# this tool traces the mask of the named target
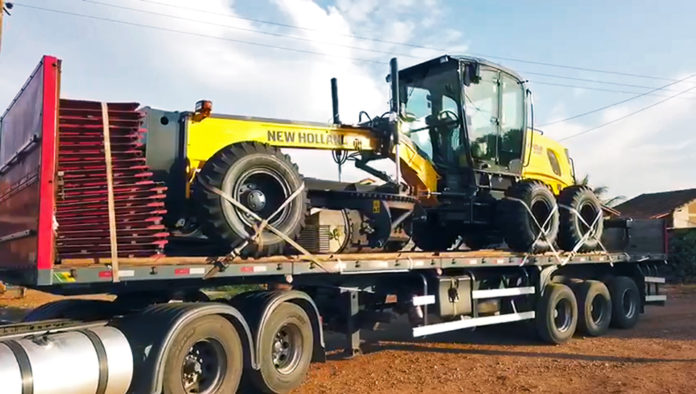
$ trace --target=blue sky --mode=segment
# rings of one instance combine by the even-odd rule
[[[189,110],[199,98],[212,98],[216,112],[319,121],[330,120],[329,77],[338,76],[343,120],[355,121],[359,110],[380,113],[387,109],[388,86],[384,82],[388,59],[394,54],[406,65],[438,56],[442,51],[363,40],[353,36],[377,38],[384,41],[407,42],[456,54],[465,53],[487,56],[529,78],[534,93],[538,125],[610,104],[696,73],[696,30],[693,25],[696,3],[688,1],[555,1],[335,0],[270,0],[266,1],[186,0],[17,0],[11,17],[6,17],[0,61],[0,108],[9,103],[43,53],[63,58],[63,97],[136,102],[166,109]],[[593,183],[609,186],[613,193],[631,196],[644,192],[696,187],[693,165],[696,160],[696,90],[634,116],[565,142],[574,158],[580,174],[589,173]],[[696,84],[696,77],[685,82],[595,114],[544,128],[546,134],[559,139],[625,115]],[[325,153],[292,153],[306,175],[335,178],[336,172]],[[42,7],[194,33],[182,34],[31,9],[21,5]],[[653,76],[641,78],[539,65],[510,60],[516,59]],[[239,43],[232,40],[287,47],[316,53],[307,54]],[[293,29],[235,18],[230,15],[302,27]],[[348,179],[359,179],[364,175],[357,170],[345,169]],[[105,3],[152,12],[146,13],[109,7]],[[566,78],[599,80],[610,83],[590,83]],[[546,83],[572,85],[586,88],[550,86]],[[275,34],[262,36],[253,29]],[[624,93],[594,89],[620,90]]]

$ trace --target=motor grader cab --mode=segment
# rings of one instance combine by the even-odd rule
[[[528,249],[529,238],[518,242],[520,226],[510,228],[507,222],[513,213],[522,214],[517,207],[504,208],[508,201],[501,204],[507,193],[528,194],[529,190],[521,191],[512,187],[522,180],[538,182],[557,195],[564,189],[574,183],[572,164],[565,148],[532,128],[533,111],[530,94],[525,85],[525,81],[512,71],[482,59],[463,57],[443,56],[400,71],[398,82],[401,106],[401,130],[418,148],[419,153],[431,160],[438,174],[437,205],[427,209],[427,220],[414,223],[413,235],[415,243],[423,249],[437,250],[446,249],[460,235],[470,248],[480,248],[507,239],[509,244],[519,249]],[[534,206],[532,212],[537,220],[545,221],[557,209],[548,193],[543,202],[527,201]],[[546,249],[548,245],[538,245],[535,249]],[[520,200],[510,205],[520,205]]]
[[[512,249],[520,251],[543,251],[552,247],[560,230],[559,245],[571,250],[592,226],[580,222],[591,222],[602,211],[597,199],[586,188],[568,187],[574,183],[570,160],[564,147],[531,129],[532,107],[524,81],[512,71],[480,59],[444,56],[399,71],[394,58],[390,75],[392,98],[390,112],[353,126],[340,123],[335,80],[332,85],[335,122],[328,124],[214,114],[209,102],[201,101],[194,112],[171,112],[146,108],[147,160],[157,177],[168,184],[168,225],[182,235],[195,238],[202,234],[225,250],[253,241],[255,248],[246,248],[247,253],[266,254],[283,253],[287,239],[300,237],[309,208],[340,211],[346,220],[346,246],[338,251],[398,250],[411,238],[422,250],[446,250],[460,237],[473,249],[505,240]],[[337,188],[314,187],[301,176],[296,165],[278,148],[292,148],[332,150],[339,166],[351,159],[357,167],[383,180],[385,185],[367,188],[357,185],[343,185]],[[371,161],[390,158],[396,164],[393,176],[372,168]],[[258,228],[268,223],[286,237]],[[559,213],[556,195],[571,209]],[[582,210],[585,219],[577,220]]]

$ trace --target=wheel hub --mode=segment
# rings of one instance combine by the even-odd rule
[[[184,358],[181,371],[181,380],[185,393],[213,393],[217,391],[222,380],[226,366],[224,356],[224,352],[221,345],[215,341],[202,340],[194,344]]]
[[[291,373],[297,366],[299,362],[302,343],[302,338],[298,328],[296,326],[288,324],[281,327],[275,334],[271,350],[273,363],[277,371],[284,374]]]
[[[266,197],[264,193],[260,190],[250,190],[247,195],[246,201],[247,203],[246,205],[253,211],[257,212],[262,211],[266,204]]]

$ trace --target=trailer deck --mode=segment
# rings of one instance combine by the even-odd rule
[[[122,282],[170,279],[237,278],[250,279],[254,277],[283,276],[290,282],[295,275],[337,274],[342,275],[389,274],[419,270],[431,270],[468,269],[488,267],[519,267],[536,266],[540,268],[553,265],[614,264],[666,261],[666,255],[661,253],[642,253],[638,254],[618,253],[561,254],[557,256],[550,253],[534,255],[522,254],[496,250],[481,250],[477,251],[443,252],[436,253],[420,252],[346,254],[313,255],[316,261],[309,261],[306,255],[274,256],[255,259],[236,258],[228,261],[225,256],[213,257],[175,257],[119,258],[119,275]],[[112,266],[109,258],[96,259],[67,259],[54,266],[49,280],[38,284],[47,285],[78,283],[108,283],[112,281]]]

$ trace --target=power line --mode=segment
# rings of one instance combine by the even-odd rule
[[[689,88],[662,100],[641,108],[628,114],[585,130],[566,137],[560,139],[559,141],[564,141],[582,135],[586,134],[593,131],[635,115],[649,109],[666,102],[677,97],[695,89],[696,89],[696,86]]]
[[[582,71],[625,76],[630,77],[654,80],[661,80],[674,82],[674,79],[649,75],[585,67],[530,60],[513,57],[508,57],[478,53],[470,53],[474,56],[531,64]],[[155,0],[138,0],[144,3],[154,4],[177,9],[183,9],[195,12],[219,16],[223,15],[230,18],[271,25],[298,30],[320,32],[326,34],[324,30],[253,18],[242,17],[231,13],[224,13],[214,12],[194,7],[178,6]],[[394,41],[352,34],[338,33],[334,35],[385,44],[396,45],[420,49],[425,49],[447,54],[447,49],[439,48],[430,46],[399,41]]]
[[[588,86],[559,83],[546,81],[534,80],[529,80],[535,85],[539,85],[554,86],[566,88],[580,89],[606,92],[636,95],[642,92],[620,90],[616,89],[610,89]],[[667,94],[651,93],[650,92],[649,96],[667,97]],[[696,99],[696,96],[689,96],[687,97],[683,97],[683,99],[688,99],[692,100]]]
[[[665,88],[671,86],[689,79],[696,76],[696,74],[691,74],[691,75],[676,81],[668,84],[645,92],[628,98],[614,103],[610,104],[566,118],[557,120],[542,125],[539,127],[545,127],[551,125],[560,123],[575,119],[610,108],[645,96]],[[692,87],[696,89],[696,86]]]
[[[83,2],[89,3],[102,6],[131,11],[153,15],[166,17],[174,19],[199,23],[207,25],[222,27],[229,29],[254,33],[264,35],[313,43],[320,43],[331,44],[332,46],[360,50],[374,53],[391,55],[392,52],[370,48],[361,47],[352,45],[337,43],[330,41],[325,41],[299,36],[253,29],[225,24],[212,22],[204,20],[190,18],[132,7],[117,5],[94,0],[83,0]],[[403,57],[418,58],[415,56],[405,54],[398,54]]]
[[[202,37],[260,47],[283,50],[313,55],[325,57],[337,58],[343,58],[356,61],[375,64],[383,64],[383,62],[369,59],[329,54],[315,51],[261,43],[251,41],[241,40],[187,31],[174,29],[151,25],[138,23],[103,17],[66,11],[47,8],[24,4],[15,3],[16,6],[43,11],[97,20],[126,25],[187,35]]]
[[[325,43],[335,46],[381,54],[393,55],[393,52],[338,43],[313,39],[305,37],[291,35],[241,27],[185,17],[137,8],[107,3],[102,1],[92,0],[82,0],[85,2],[107,7],[137,12],[180,20],[188,21],[227,28],[230,29],[283,38],[296,40],[313,43]],[[650,86],[630,84],[599,80],[573,77],[563,75],[526,71],[524,74],[536,75],[587,82],[639,88],[644,89],[653,89],[655,86]],[[639,92],[632,92],[568,85],[546,82],[536,82],[545,85],[585,89],[628,94],[635,94]],[[140,0],[144,2],[170,6],[168,4],[150,0]],[[418,58],[409,54],[399,53],[400,57]],[[292,25],[281,24],[285,27],[292,26]],[[237,16],[232,18],[246,19]],[[271,23],[264,20],[263,23]],[[208,11],[197,10],[201,12],[206,12]]]
[[[642,89],[654,89],[656,86],[651,86],[641,85],[622,83],[604,80],[590,79],[586,78],[574,77],[564,75],[544,73],[529,71],[520,71],[521,74],[526,75],[535,75],[548,77],[555,78],[564,79],[601,84],[635,88]]]
[[[211,35],[144,24],[97,16],[52,9],[24,4],[16,4],[27,8],[103,21],[181,34],[203,37],[249,45],[289,51],[326,57],[339,57],[366,63],[378,64],[382,64],[382,62],[369,59],[359,58],[349,56],[331,55],[321,52],[261,43],[243,40],[222,37]],[[216,24],[198,20],[128,7],[122,7],[91,0],[83,0],[91,3],[162,16],[221,26],[229,28],[237,28],[229,25]],[[631,92],[582,86],[571,85],[540,81],[532,81],[538,84],[571,88],[577,88],[629,94],[634,94],[637,92]],[[314,41],[314,40],[293,36],[288,37],[281,34],[271,33],[249,29],[239,28],[240,30],[244,30],[256,33],[267,34],[289,38],[297,38],[307,41]],[[633,98],[641,97],[645,95],[652,95],[654,91],[664,89],[664,87],[659,87],[647,92],[643,93]],[[382,53],[392,55],[390,52],[374,50],[374,52]],[[527,72],[531,74],[544,75],[552,76],[550,74]],[[370,50],[369,48],[364,48],[348,46],[355,49]],[[406,54],[398,54],[402,56],[414,57]],[[617,105],[629,100],[625,100],[613,105]],[[581,114],[571,118],[573,118],[586,115]]]

